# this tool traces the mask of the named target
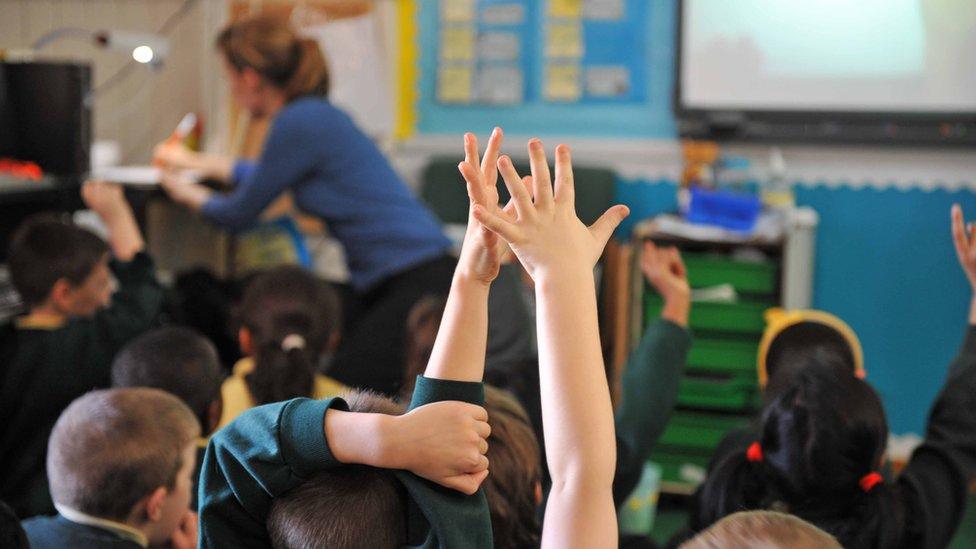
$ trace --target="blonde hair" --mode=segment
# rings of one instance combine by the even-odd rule
[[[217,37],[216,46],[235,69],[239,71],[250,68],[257,72],[270,84],[282,90],[289,101],[305,95],[327,96],[329,89],[329,74],[325,59],[316,40],[299,36],[283,18],[266,15],[256,15],[239,20],[226,26]]]
[[[841,546],[835,538],[817,527],[795,516],[771,511],[750,511],[735,513],[724,518],[691,540],[681,545],[681,549],[732,549],[742,547],[757,549],[841,549]]]

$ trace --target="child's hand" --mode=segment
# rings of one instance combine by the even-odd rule
[[[662,317],[672,321],[681,326],[687,326],[690,307],[690,288],[685,267],[678,250],[674,247],[659,248],[652,242],[648,240],[644,244],[641,262],[641,269],[646,279],[657,291],[665,301]]]
[[[479,205],[488,211],[514,222],[514,205],[511,201],[504,209],[499,207],[499,198],[497,190],[497,159],[503,135],[501,128],[496,127],[492,133],[485,151],[485,155],[479,165],[478,141],[474,134],[468,132],[464,136],[465,159],[458,167],[466,182],[470,202],[468,223],[459,261],[458,268],[459,273],[473,280],[489,284],[497,277],[501,264],[508,259],[510,252],[509,245],[476,220],[473,214],[475,205]]]
[[[541,141],[533,138],[528,145],[531,164],[534,202],[508,156],[499,159],[498,164],[506,185],[513,198],[516,220],[501,213],[491,211],[478,204],[474,206],[474,214],[477,220],[507,241],[522,264],[536,282],[564,273],[585,271],[591,272],[613,231],[630,211],[623,205],[613,206],[588,229],[576,216],[574,184],[569,147],[565,145],[556,146],[555,192],[552,187],[546,156]]]
[[[394,425],[387,441],[385,454],[391,457],[388,467],[408,470],[433,482],[469,495],[475,493],[488,474],[487,441],[490,431],[486,409],[475,405],[452,401],[447,401],[424,405],[404,415],[392,418]]]
[[[171,535],[169,547],[172,549],[192,549],[197,547],[198,537],[198,518],[197,514],[191,511],[187,511],[176,530]]]
[[[972,287],[976,292],[976,225],[969,223],[967,227],[964,223],[963,213],[959,204],[954,204],[951,211],[952,229],[952,235],[955,248],[960,265],[964,271]]]
[[[129,214],[131,210],[120,185],[97,181],[87,181],[82,185],[81,195],[86,206],[102,218],[106,223],[110,225],[121,217]]]

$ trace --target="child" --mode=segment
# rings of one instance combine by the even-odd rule
[[[688,542],[682,545],[680,549],[734,549],[745,547],[756,549],[842,549],[836,539],[813,525],[794,516],[770,511],[751,511],[735,513],[726,517]]]
[[[461,166],[468,184],[475,219],[506,242],[536,284],[540,375],[545,446],[552,483],[543,524],[542,547],[611,547],[617,544],[617,529],[612,487],[616,457],[612,408],[599,341],[595,285],[592,270],[612,232],[628,212],[625,206],[612,207],[588,229],[575,215],[574,187],[569,148],[563,145],[556,147],[555,189],[551,186],[548,166],[541,141],[535,139],[528,142],[532,179],[521,180],[508,158],[503,157],[497,163],[513,201],[512,211],[500,211],[492,205],[494,199],[471,182],[479,178],[468,161]]]
[[[150,331],[133,340],[120,351],[113,362],[111,374],[113,387],[149,387],[163,390],[180,398],[193,412],[202,428],[203,437],[197,440],[197,466],[194,470],[191,509],[197,510],[197,491],[199,472],[209,435],[216,430],[222,407],[220,393],[221,369],[214,346],[206,339],[191,329],[179,327],[165,327]]]
[[[47,465],[53,499],[59,514],[55,517],[36,517],[23,523],[30,545],[36,549],[71,547],[106,548],[136,548],[167,543],[173,548],[188,549],[196,545],[196,516],[188,508],[192,483],[190,478],[195,464],[195,439],[201,434],[198,422],[190,410],[176,397],[157,389],[132,388],[93,391],[75,400],[59,418],[51,434]]]
[[[967,481],[976,463],[976,356],[976,234],[967,238],[958,206],[953,211],[953,235],[960,262],[974,288],[974,296],[966,338],[929,417],[924,443],[916,450],[899,476],[888,484],[877,471],[882,464],[888,432],[881,401],[869,385],[854,376],[836,375],[836,369],[845,365],[834,353],[821,352],[807,358],[810,366],[802,369],[793,383],[766,405],[753,442],[717,459],[698,495],[690,526],[698,531],[734,511],[769,508],[786,511],[806,519],[835,536],[844,547],[944,547],[949,543],[965,509]]]
[[[53,511],[44,466],[49,434],[60,413],[75,398],[92,389],[109,386],[110,364],[117,350],[135,336],[148,329],[161,307],[164,293],[155,280],[151,259],[143,253],[144,243],[131,210],[118,186],[88,181],[81,190],[85,204],[99,215],[109,231],[109,247],[92,233],[51,218],[33,218],[25,222],[11,239],[8,258],[12,281],[29,309],[27,314],[0,328],[0,413],[0,497],[8,502],[22,518]],[[119,281],[113,296],[112,275]]]
[[[406,494],[408,506],[406,532],[396,545],[486,548],[493,547],[490,517],[484,494],[478,490],[487,473],[487,438],[490,431],[484,409],[473,404],[484,400],[481,382],[484,371],[488,325],[488,290],[497,273],[507,245],[469,216],[469,223],[444,315],[425,375],[418,378],[409,413],[402,416],[348,413],[343,399],[316,401],[301,399],[251,409],[219,432],[210,442],[202,474],[201,547],[267,545],[271,540],[266,523],[275,498],[297,488],[316,474],[351,463],[398,470],[395,475]],[[393,512],[370,525],[377,530],[397,535],[402,517]],[[483,204],[497,210],[497,190],[486,186],[472,191],[480,197],[495,193]],[[486,166],[494,166],[499,139],[486,156]],[[334,533],[336,543],[350,532]],[[466,496],[434,485],[460,490]]]
[[[339,331],[339,303],[335,292],[326,284],[299,267],[283,266],[256,276],[246,288],[241,305],[239,339],[242,352],[248,356],[236,364],[232,375],[222,384],[221,393],[224,407],[218,427],[223,427],[247,409],[259,405],[301,397],[320,399],[334,397],[346,389],[341,384],[317,372],[323,354],[335,346]]]

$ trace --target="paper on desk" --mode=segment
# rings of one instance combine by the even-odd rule
[[[154,166],[109,166],[96,168],[90,174],[91,179],[137,187],[153,187],[158,186],[161,180],[161,170]],[[195,181],[202,179],[202,175],[194,171],[187,170],[182,173],[185,178]]]

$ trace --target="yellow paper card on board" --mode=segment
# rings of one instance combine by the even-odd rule
[[[554,18],[573,18],[578,19],[581,17],[583,0],[549,0],[548,5],[548,16]]]
[[[441,0],[441,18],[443,22],[450,23],[468,23],[473,21],[475,16],[475,0]]]
[[[438,80],[438,101],[445,103],[470,103],[472,99],[473,87],[473,72],[470,65],[459,65],[457,66],[444,66],[439,69]]]
[[[583,38],[581,25],[574,23],[555,23],[547,26],[545,55],[548,57],[568,57],[577,58],[583,56]]]
[[[467,26],[459,27],[447,27],[443,29],[441,35],[440,54],[441,60],[452,61],[469,61],[473,59],[475,54],[475,34],[472,28]]]
[[[581,96],[581,72],[578,64],[551,63],[546,66],[544,87],[545,91],[545,98],[550,101],[567,102],[578,101]]]

